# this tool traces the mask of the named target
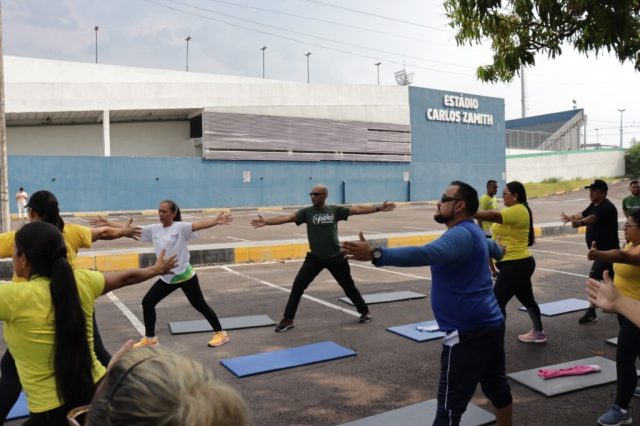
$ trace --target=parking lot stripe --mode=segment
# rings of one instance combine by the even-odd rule
[[[291,292],[290,289],[285,288],[269,282],[247,275],[241,273],[227,266],[220,268],[226,271],[237,275],[242,277],[279,290],[289,293]],[[338,306],[317,298],[305,294],[304,293],[302,297],[320,304],[333,309],[341,311],[348,314],[356,317],[360,317],[360,313]]]
[[[124,315],[131,323],[141,336],[143,336],[145,331],[144,325],[142,323],[130,309],[125,305],[120,300],[112,291],[106,294],[109,298]]]
[[[384,269],[355,263],[350,263],[351,266],[356,266],[361,268],[370,269],[378,271],[383,272],[399,275],[411,278],[422,279],[430,280],[432,279],[425,276],[421,276],[404,273],[391,270]]]
[[[562,271],[550,269],[542,268],[536,268],[536,270],[551,272],[568,275],[585,278],[590,278],[586,275],[573,273]]]

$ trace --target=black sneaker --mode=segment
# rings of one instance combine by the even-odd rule
[[[593,324],[597,322],[598,320],[595,309],[590,308],[585,311],[584,315],[580,318],[578,322],[583,325],[588,324]]]
[[[283,318],[275,328],[275,332],[284,332],[295,327],[293,320],[290,320]]]
[[[368,313],[362,314],[359,318],[359,323],[367,323],[371,322],[372,318],[372,317],[370,312],[366,312]]]

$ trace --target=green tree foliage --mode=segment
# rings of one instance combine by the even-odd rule
[[[625,157],[625,175],[632,177],[640,177],[640,144],[637,144],[626,150]]]
[[[596,55],[605,51],[614,53],[621,63],[632,61],[636,70],[640,70],[640,0],[445,0],[444,5],[451,27],[457,31],[456,40],[458,44],[481,44],[489,39],[493,53],[493,63],[477,68],[477,78],[486,82],[511,81],[521,66],[534,66],[536,54],[545,54],[552,58],[561,54],[563,48],[571,47],[586,55],[592,53]]]

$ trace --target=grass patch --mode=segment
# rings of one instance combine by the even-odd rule
[[[542,182],[532,183],[524,183],[528,198],[536,198],[555,194],[558,192],[562,192],[571,191],[575,189],[582,189],[593,181],[592,179],[561,180],[557,178],[550,178]],[[618,178],[603,178],[601,179],[609,183],[620,180]]]

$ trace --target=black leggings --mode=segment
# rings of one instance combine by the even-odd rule
[[[22,389],[14,359],[10,352],[6,350],[0,361],[0,424],[4,423],[8,414],[17,401]],[[111,356],[104,346],[99,333],[95,318],[95,313],[94,311],[93,320],[94,350],[100,363],[107,367],[110,360]]]
[[[354,304],[360,314],[364,314],[368,312],[368,307],[357,288],[351,275],[348,261],[341,255],[328,259],[321,259],[308,253],[294,281],[292,288],[284,314],[284,318],[291,320],[295,318],[296,312],[303,293],[310,284],[323,269],[327,269],[342,288],[345,294]]]
[[[494,291],[500,308],[506,320],[505,307],[514,295],[527,310],[533,325],[534,331],[542,331],[542,327],[540,310],[533,295],[531,278],[535,270],[535,261],[533,257],[528,258],[499,262],[496,263],[499,273],[494,287]]]
[[[618,319],[620,325],[616,354],[617,389],[615,403],[624,409],[628,409],[637,384],[637,374],[635,364],[636,360],[640,355],[640,328],[636,327],[633,323],[619,314]]]
[[[177,284],[168,284],[160,279],[151,287],[142,300],[143,314],[145,326],[145,336],[150,337],[155,337],[155,329],[156,317],[155,306],[162,300],[180,287],[190,303],[196,310],[202,314],[212,327],[214,331],[221,331],[222,327],[218,318],[215,313],[205,300],[200,287],[197,275],[194,275],[190,280]]]

